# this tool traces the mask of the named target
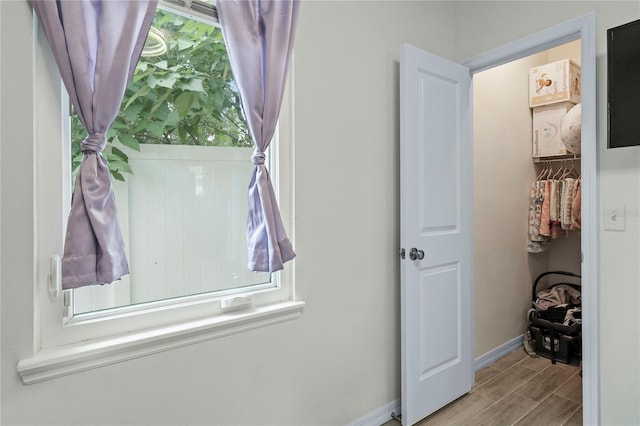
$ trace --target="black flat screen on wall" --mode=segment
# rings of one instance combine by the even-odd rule
[[[640,145],[640,19],[611,29],[607,29],[608,98],[608,147],[612,148],[633,146]]]

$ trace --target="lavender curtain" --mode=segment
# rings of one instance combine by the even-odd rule
[[[84,156],[76,180],[68,222],[62,266],[62,287],[66,289],[113,282],[128,273],[128,266],[117,216],[109,169],[102,152],[106,145],[106,135],[118,112],[127,86],[141,52],[156,9],[157,0],[130,1],[118,0],[33,0],[32,4],[51,47],[69,96],[88,135],[81,145]]]
[[[239,88],[251,135],[256,147],[251,160],[255,167],[249,186],[249,205],[247,235],[249,256],[248,266],[251,271],[272,272],[283,269],[283,264],[296,256],[283,226],[269,174],[265,164],[265,152],[274,134],[279,115],[293,43],[299,4],[298,0],[218,0],[216,5],[234,76]]]

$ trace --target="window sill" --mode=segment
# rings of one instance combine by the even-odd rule
[[[211,318],[203,319],[165,327],[122,335],[110,338],[90,341],[56,348],[41,350],[32,357],[21,360],[18,364],[17,369],[25,385],[35,383],[156,353],[277,323],[298,318],[302,315],[305,304],[302,300],[277,304],[245,311],[233,312]]]

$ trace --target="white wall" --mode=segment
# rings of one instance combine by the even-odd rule
[[[475,356],[478,357],[523,334],[527,324],[526,313],[531,306],[531,280],[547,268],[550,253],[528,254],[526,250],[530,187],[537,174],[532,159],[531,132],[531,114],[528,101],[528,74],[529,68],[546,63],[547,53],[540,53],[473,75],[474,97],[474,167],[475,255],[474,296]]]
[[[400,397],[399,337],[399,116],[399,54],[401,42],[409,42],[447,57],[453,56],[453,5],[445,2],[303,2],[295,47],[295,109],[296,217],[295,240],[298,296],[308,303],[301,319],[24,387],[15,371],[18,360],[31,354],[33,345],[33,230],[32,37],[31,12],[27,1],[0,1],[3,73],[0,81],[2,114],[2,187],[0,205],[2,216],[2,425],[62,424],[67,425],[105,424],[132,425],[218,424],[337,425],[348,423]]]
[[[15,393],[9,389],[17,381],[16,364],[18,358],[28,354],[32,347],[33,335],[33,305],[32,299],[33,273],[33,183],[32,108],[32,63],[30,54],[31,26],[31,13],[27,3],[0,2],[0,54],[2,58],[2,67],[0,73],[0,151],[0,196],[1,238],[0,242],[1,300],[1,379],[2,424],[15,398]]]
[[[605,425],[623,425],[640,424],[640,378],[638,373],[640,369],[640,321],[638,312],[640,271],[638,259],[640,252],[638,213],[640,198],[640,147],[607,150],[606,91],[606,29],[640,18],[640,2],[636,1],[496,2],[455,2],[455,59],[462,60],[519,38],[593,11],[597,13],[597,99],[599,211],[600,245],[599,249],[600,289],[601,423]],[[627,232],[602,232],[601,217],[603,207],[612,204],[624,204],[627,208]],[[500,28],[500,31],[487,31],[487,28]]]

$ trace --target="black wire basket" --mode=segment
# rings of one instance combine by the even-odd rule
[[[570,286],[577,290],[582,290],[579,282],[580,276],[571,272],[559,271],[550,271],[539,275],[534,282],[532,293],[532,308],[529,312],[528,318],[529,322],[529,330],[535,342],[535,350],[537,354],[551,359],[554,363],[558,361],[568,364],[573,356],[581,357],[581,326],[580,321],[570,321],[565,325],[565,319],[570,309],[580,308],[581,304],[568,304],[550,307],[544,310],[535,308],[538,295],[538,291],[542,290],[541,285],[543,278],[553,274],[568,277],[579,283],[558,282],[547,285],[543,289],[549,289],[562,284]],[[581,310],[572,312],[572,319],[581,319]]]

